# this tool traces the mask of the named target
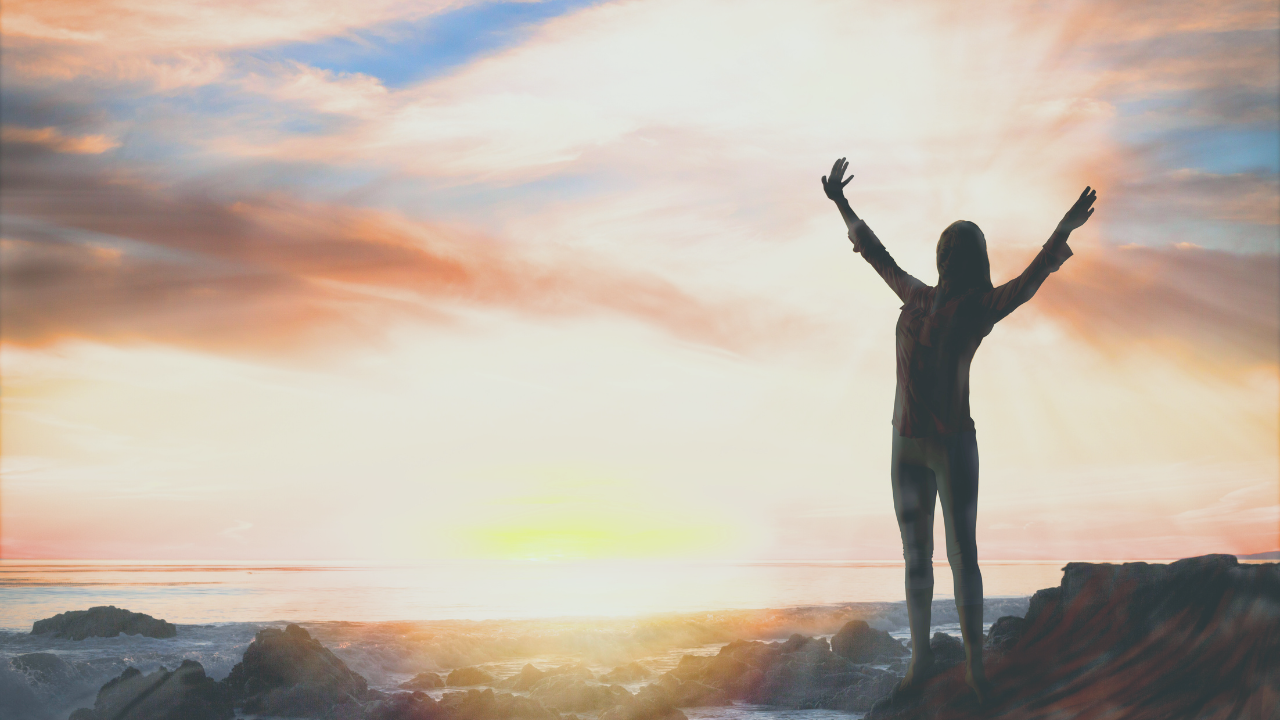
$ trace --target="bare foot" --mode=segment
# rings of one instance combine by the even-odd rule
[[[966,684],[970,687],[977,699],[979,706],[985,706],[991,699],[994,693],[994,689],[990,681],[986,678],[984,670],[979,666],[976,670],[972,667],[966,668],[965,680]]]
[[[934,658],[932,653],[926,655],[913,655],[904,677],[893,693],[897,695],[918,691],[930,676],[934,665]]]

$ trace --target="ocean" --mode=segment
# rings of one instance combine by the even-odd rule
[[[0,710],[33,694],[47,717],[62,719],[77,707],[91,706],[98,687],[131,665],[146,673],[190,659],[200,662],[213,679],[225,678],[260,628],[299,623],[377,689],[389,692],[418,672],[477,665],[500,679],[515,674],[527,663],[544,668],[579,662],[599,674],[635,660],[659,675],[675,666],[683,654],[714,655],[729,638],[783,639],[793,632],[828,636],[850,618],[859,617],[905,641],[907,634],[900,562],[781,562],[733,564],[634,562],[443,562],[407,564],[329,562],[26,561],[0,560]],[[34,620],[99,605],[113,605],[167,620],[179,626],[177,638],[161,639],[127,636],[70,641],[29,634]],[[983,566],[988,625],[1001,615],[1024,613],[1029,595],[1060,582],[1062,562],[986,562]],[[856,714],[739,705],[685,710],[691,720],[819,720]],[[5,659],[30,652],[55,653],[75,668],[74,675],[47,682],[13,671]],[[935,631],[959,635],[951,605],[949,567],[936,566]]]

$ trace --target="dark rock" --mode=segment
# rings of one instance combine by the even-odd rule
[[[613,670],[600,678],[602,682],[611,683],[619,683],[636,682],[651,676],[653,672],[636,662],[633,662],[627,665],[617,667]]]
[[[831,640],[831,648],[832,652],[855,663],[871,663],[881,659],[887,661],[910,654],[902,643],[895,639],[887,632],[871,628],[864,620],[853,620],[844,625]]]
[[[636,697],[646,702],[669,705],[675,707],[725,706],[732,703],[729,694],[723,690],[692,680],[682,681],[667,673],[656,682],[646,686],[636,693]]]
[[[177,635],[176,627],[162,619],[110,606],[98,606],[85,611],[69,611],[34,623],[31,634],[53,633],[55,638],[81,640],[91,637],[116,637],[122,632],[127,635],[141,635],[154,638],[169,638]]]
[[[1006,616],[998,619],[991,627],[984,644],[987,650],[1000,655],[1013,647],[1026,631],[1028,624],[1024,618],[1013,616]]]
[[[236,706],[254,714],[295,716],[300,715],[321,715],[339,717],[356,712],[361,702],[371,699],[366,680],[348,668],[346,664],[299,626],[290,624],[284,631],[272,628],[261,630],[247,649],[241,662],[233,668],[225,683]]]
[[[71,665],[56,655],[48,653],[28,653],[10,658],[9,662],[14,671],[24,674],[40,683],[55,683],[78,679],[79,675]]]
[[[965,661],[965,653],[963,641],[948,634],[936,632],[930,642],[930,648],[934,654],[935,664],[938,671],[945,669]]]
[[[802,709],[834,707],[839,692],[863,679],[859,668],[849,661],[830,652],[826,644],[806,643],[815,649],[782,654],[766,669],[760,682],[750,689],[746,698],[751,702]]]
[[[387,698],[371,703],[365,710],[367,720],[444,720],[445,712],[436,701],[423,692],[412,692],[396,693]]]
[[[986,663],[996,693],[983,714],[993,717],[1097,717],[1121,714],[1128,720],[1161,720],[1165,718],[1211,716],[1247,718],[1274,718],[1276,687],[1280,687],[1280,568],[1277,564],[1238,565],[1232,556],[1212,555],[1163,564],[1067,564],[1060,587],[1035,593],[1021,631],[1014,622],[1001,629],[1018,639]],[[883,699],[872,708],[867,720],[896,720],[961,717],[978,710],[963,679],[964,667],[955,667],[932,678],[915,698]]]
[[[823,638],[806,637],[799,634],[794,634],[777,648],[781,654],[788,654],[798,652],[819,652],[830,651],[830,646],[827,640]]]
[[[151,675],[144,675],[134,667],[127,668],[121,675],[101,687],[92,710],[82,707],[71,716],[77,720],[227,720],[233,717],[232,702],[224,687],[206,676],[203,667],[197,662],[185,659],[173,673],[162,667]]]
[[[687,716],[681,711],[669,703],[655,697],[637,697],[632,700],[616,705],[600,714],[599,720],[688,720]]]
[[[430,672],[421,672],[413,678],[401,684],[399,687],[405,690],[427,690],[443,687],[447,684],[439,674]]]
[[[479,685],[486,685],[492,683],[495,679],[492,675],[475,667],[466,667],[456,669],[450,672],[445,683],[451,687],[461,687]]]
[[[548,675],[531,664],[526,664],[519,673],[508,678],[501,684],[505,687],[520,691],[526,691],[530,689],[539,681]]]
[[[832,705],[834,709],[850,712],[865,712],[871,709],[875,702],[887,694],[891,693],[900,681],[901,675],[890,671],[864,667],[859,669],[859,676],[856,681],[835,693]]]
[[[446,693],[439,702],[440,709],[444,711],[448,720],[558,720],[557,715],[533,699],[506,693],[497,694],[491,689],[472,689],[465,692],[456,692]]]
[[[632,695],[624,688],[618,685],[606,685],[584,680],[572,674],[564,674],[547,677],[539,681],[530,691],[530,697],[540,701],[544,707],[565,712],[595,712],[631,699]]]

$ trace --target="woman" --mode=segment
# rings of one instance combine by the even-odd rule
[[[929,646],[930,615],[933,591],[932,546],[935,497],[941,501],[956,602],[966,655],[966,681],[982,704],[991,693],[983,668],[983,592],[975,539],[978,484],[978,457],[974,424],[969,411],[969,367],[977,347],[997,322],[1032,297],[1043,281],[1073,254],[1066,242],[1071,231],[1086,223],[1097,194],[1087,187],[1032,262],[1019,277],[993,288],[984,235],[973,222],[957,221],[943,231],[937,247],[938,285],[932,288],[899,268],[877,237],[854,213],[844,195],[848,164],[843,157],[834,163],[830,176],[822,178],[824,191],[837,205],[847,225],[854,251],[862,254],[903,302],[896,330],[897,358],[897,389],[894,408],[891,474],[894,503],[906,560],[906,594],[913,653],[899,692],[917,689],[935,661]]]

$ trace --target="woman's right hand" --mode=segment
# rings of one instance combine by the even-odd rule
[[[1059,225],[1059,230],[1069,233],[1083,225],[1093,213],[1092,205],[1097,199],[1096,191],[1090,187],[1086,187],[1071,209],[1066,213]]]
[[[822,176],[822,184],[827,197],[834,201],[839,202],[844,200],[844,187],[852,180],[853,174],[846,179],[842,178],[848,167],[848,161],[844,158],[839,158],[833,165],[830,176]]]

